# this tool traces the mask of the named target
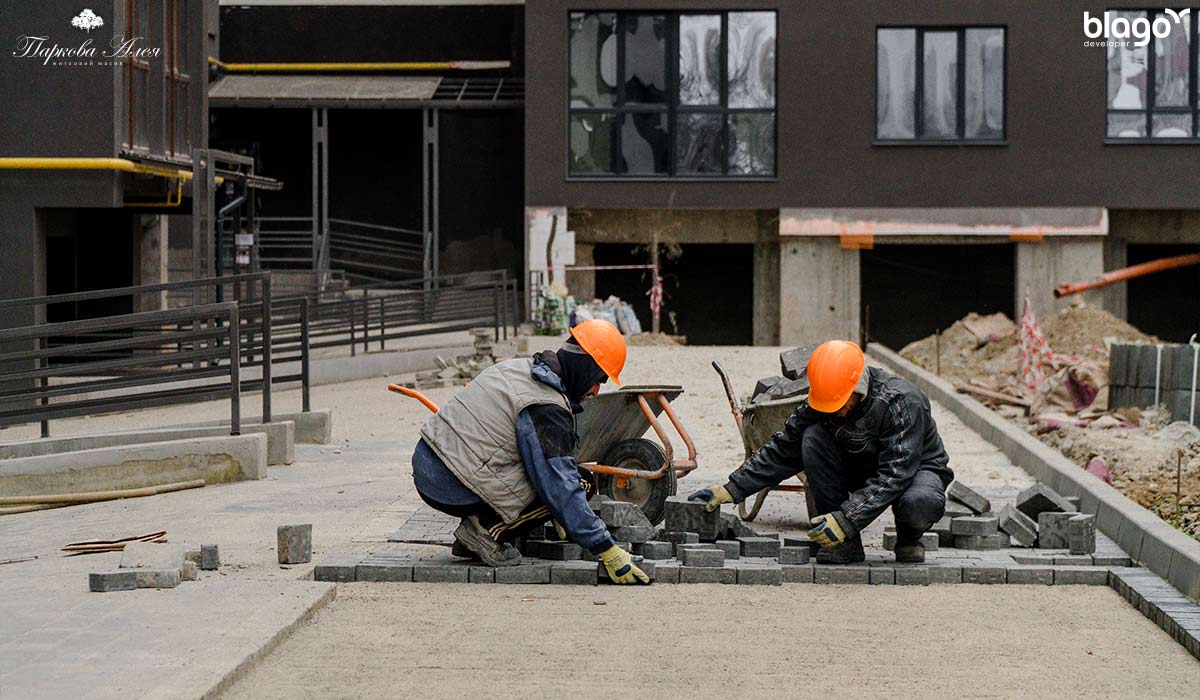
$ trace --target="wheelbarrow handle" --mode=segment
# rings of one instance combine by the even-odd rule
[[[388,391],[396,392],[417,400],[433,413],[438,413],[439,409],[437,405],[430,400],[430,399],[420,392],[397,384],[388,384]]]
[[[721,379],[732,411],[740,426],[742,409],[741,403],[733,389],[728,376],[726,372],[718,361],[714,360],[711,365],[719,375]]]

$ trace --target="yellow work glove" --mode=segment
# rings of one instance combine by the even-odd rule
[[[613,583],[620,584],[650,584],[650,579],[642,570],[633,563],[631,555],[619,547],[614,545],[598,555]]]
[[[719,508],[722,504],[733,502],[733,497],[723,485],[716,485],[697,491],[689,496],[687,500],[706,502],[706,512],[711,512]]]
[[[811,519],[812,526],[808,531],[809,538],[823,547],[833,546],[845,540],[847,536],[845,530],[834,513],[828,513]]]

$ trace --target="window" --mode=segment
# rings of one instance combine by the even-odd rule
[[[877,33],[877,109],[876,140],[884,142],[999,142],[1004,140],[1005,94],[1005,29],[992,27],[952,28],[931,27],[927,28],[878,28]]]
[[[144,150],[150,148],[147,129],[149,120],[149,95],[151,67],[149,61],[135,56],[135,52],[130,52],[126,58],[126,125],[124,143],[128,148]],[[126,40],[142,37],[135,46],[140,48],[148,39],[148,29],[149,5],[148,0],[125,0],[125,17],[128,30]]]
[[[627,13],[603,12],[571,13],[569,25],[569,172],[571,176],[714,177],[773,177],[775,173],[776,131],[775,105],[776,15],[769,12],[681,13]]]
[[[1198,73],[1197,23],[1200,9],[1194,9],[1178,23],[1169,15],[1161,11],[1116,11],[1111,13],[1112,19],[1144,20],[1171,28],[1161,39],[1156,35],[1144,46],[1136,46],[1136,40],[1110,40],[1107,50],[1107,138],[1113,140],[1138,139],[1181,139],[1197,141],[1200,136],[1200,89]]]
[[[166,52],[167,62],[164,68],[164,92],[166,100],[166,123],[167,127],[166,150],[169,155],[190,158],[191,141],[190,126],[190,77],[187,70],[188,54],[188,28],[187,6],[185,0],[167,0],[165,7],[167,48]]]

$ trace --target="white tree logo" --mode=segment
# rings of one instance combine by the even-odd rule
[[[92,29],[98,28],[104,25],[104,20],[90,9],[85,8],[76,16],[71,21],[72,26],[82,29],[90,33]]]

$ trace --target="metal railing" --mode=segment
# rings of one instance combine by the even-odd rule
[[[336,218],[330,218],[328,236],[330,268],[342,270],[352,279],[373,283],[422,277],[425,254],[425,236],[421,231]]]

